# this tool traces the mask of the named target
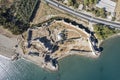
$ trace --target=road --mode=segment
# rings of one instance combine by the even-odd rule
[[[111,26],[115,28],[120,28],[120,23],[115,22],[113,21],[109,21],[102,19],[94,17],[90,15],[85,14],[81,12],[79,12],[75,10],[65,6],[52,0],[45,0],[48,4],[52,5],[64,11],[69,13],[70,14],[75,15],[77,17],[82,18],[91,22],[99,23]]]

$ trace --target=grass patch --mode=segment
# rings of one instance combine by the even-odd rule
[[[109,26],[101,24],[95,24],[94,26],[94,30],[95,34],[98,39],[103,40],[115,34],[120,32],[120,30],[115,30],[114,28],[110,28]]]

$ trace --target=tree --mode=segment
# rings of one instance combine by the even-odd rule
[[[97,10],[95,14],[98,18],[100,16],[100,12]]]
[[[79,4],[77,3],[75,3],[74,6],[75,9],[79,7]]]
[[[96,24],[95,26],[94,24],[94,29],[95,33],[98,38],[99,39],[101,39],[99,40],[105,39],[112,35],[116,33],[115,29],[113,29],[108,26],[101,24]]]
[[[94,4],[97,4],[98,0],[94,0]]]
[[[68,0],[68,6],[73,6],[74,5],[73,0]]]
[[[112,17],[112,21],[115,21],[116,18],[114,17]]]
[[[84,0],[84,4],[86,7],[89,3],[89,0]]]
[[[27,29],[29,25],[24,23],[24,22],[18,20],[20,19],[16,18],[15,17],[8,8],[3,7],[1,8],[0,9],[0,25],[4,27],[2,28],[5,28],[11,31],[12,33],[17,35],[20,34],[26,30],[27,30]],[[13,21],[13,19],[14,19],[14,20]]]
[[[101,8],[99,9],[100,15],[102,18],[106,18],[106,16],[105,9],[103,8]]]
[[[90,4],[93,4],[94,2],[94,0],[88,0]]]

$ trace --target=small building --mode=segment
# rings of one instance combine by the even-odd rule
[[[116,2],[115,2],[111,0],[100,0],[96,5],[96,7],[101,8],[105,8],[106,11],[111,13],[111,16],[114,16],[115,14]]]

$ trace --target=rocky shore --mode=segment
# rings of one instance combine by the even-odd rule
[[[94,39],[93,41],[91,36],[90,38],[90,34],[86,32],[86,31],[84,28],[80,29],[78,25],[76,26],[70,23],[64,22],[64,20],[61,21],[54,21],[50,24],[46,23],[41,27],[29,29],[24,35],[13,36],[12,34],[7,31],[2,30],[1,32],[7,32],[4,34],[0,33],[0,49],[1,53],[0,54],[9,58],[13,58],[13,60],[17,58],[18,58],[19,55],[24,59],[32,62],[45,69],[52,71],[56,71],[60,68],[58,68],[58,64],[57,62],[58,60],[70,55],[82,55],[88,57],[97,58],[98,56],[94,54],[96,53],[94,49]],[[49,27],[51,28],[48,28]],[[12,35],[9,35],[10,34]]]

